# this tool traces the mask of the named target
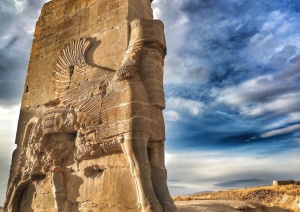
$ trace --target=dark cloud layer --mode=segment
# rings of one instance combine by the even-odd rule
[[[169,180],[172,194],[185,194],[207,190],[213,190],[264,185],[270,185],[274,179],[285,179],[296,178],[300,170],[296,163],[300,149],[300,135],[299,131],[300,113],[299,55],[300,51],[300,37],[298,31],[300,18],[296,11],[298,6],[290,1],[272,1],[268,0],[254,1],[215,0],[211,1],[199,0],[187,0],[171,2],[167,0],[158,2],[160,7],[156,14],[164,21],[169,48],[165,70],[165,87],[167,102],[167,107],[165,113],[166,120],[167,150],[171,155],[168,161],[169,177],[177,180]],[[188,101],[190,111],[185,109]],[[173,12],[168,12],[170,4]],[[285,167],[279,170],[276,166]],[[193,109],[200,112],[192,113]]]
[[[18,103],[20,101],[21,91],[22,86],[19,85],[24,83],[25,71],[21,69],[25,68],[28,63],[28,54],[22,53],[20,54],[19,50],[15,50],[15,53],[10,50],[19,44],[16,43],[22,41],[17,37],[12,37],[10,41],[0,50],[0,59],[1,57],[0,66],[0,98],[1,96],[0,103],[2,105],[9,105]]]
[[[169,147],[176,151],[177,147],[191,149],[191,148],[230,149],[244,147],[261,147],[265,144],[269,145],[269,152],[282,150],[286,151],[292,148],[299,148],[297,128],[288,126],[297,124],[300,120],[300,112],[299,55],[300,51],[299,34],[297,30],[300,26],[300,17],[297,11],[299,6],[291,1],[278,1],[274,2],[269,0],[255,1],[215,0],[211,1],[201,0],[182,0],[172,4],[174,12],[167,12],[171,1],[159,1],[159,9],[156,13],[164,22],[166,26],[166,33],[171,55],[166,58],[166,93],[167,99],[179,98],[184,106],[184,100],[203,104],[202,112],[194,115],[179,107],[174,107],[172,102],[167,105],[166,117],[172,121],[167,121],[167,138],[170,142]],[[168,29],[178,26],[178,32]],[[173,64],[176,57],[177,66]],[[170,16],[163,16],[166,12]],[[287,145],[284,141],[290,140]]]
[[[245,179],[241,180],[233,180],[225,182],[217,183],[213,186],[224,187],[235,187],[239,188],[246,187],[250,187],[254,185],[256,186],[258,185],[262,186],[263,185],[270,185],[270,182],[266,181],[267,180],[253,179]]]

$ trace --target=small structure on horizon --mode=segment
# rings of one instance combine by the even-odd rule
[[[277,180],[273,181],[273,186],[277,186],[288,185],[300,185],[300,181],[292,180]]]

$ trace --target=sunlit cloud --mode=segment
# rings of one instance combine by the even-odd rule
[[[261,135],[262,138],[266,138],[269,137],[282,135],[290,133],[297,131],[299,131],[300,129],[300,124],[296,124],[291,126],[290,126],[274,130],[269,131],[262,134]]]
[[[173,109],[187,113],[190,115],[195,116],[199,115],[203,112],[204,108],[204,104],[202,102],[191,100],[186,99],[177,97],[172,97],[167,99],[167,105],[168,109]]]
[[[0,166],[1,170],[0,175],[0,206],[2,205],[5,197],[5,193],[7,185],[9,174],[9,170],[11,159],[12,153],[14,149],[16,146],[14,145],[15,139],[18,124],[18,120],[20,109],[20,105],[9,108],[4,108],[0,106],[0,161]]]
[[[180,116],[176,111],[172,110],[168,110],[164,111],[164,118],[169,121],[175,122],[179,120],[180,118]]]
[[[28,4],[28,1],[26,0],[12,0],[14,1],[14,5],[18,13],[19,13],[23,12],[26,8]]]
[[[278,154],[274,153],[274,156],[265,156],[261,157],[237,152],[226,153],[218,151],[199,151],[172,153],[166,153],[166,159],[168,171],[168,184],[175,189],[172,190],[173,195],[185,194],[189,194],[202,191],[213,191],[226,189],[236,187],[248,187],[262,185],[271,185],[273,180],[284,179],[298,179],[300,162],[296,151]]]

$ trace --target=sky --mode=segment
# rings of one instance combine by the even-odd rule
[[[164,111],[166,127],[166,161],[168,172],[168,183],[172,195],[188,194],[192,193],[272,184],[272,180],[293,179],[300,179],[300,130],[300,2],[292,0],[262,0],[258,1],[238,0],[154,0],[152,4],[155,18],[164,21],[168,52],[165,62],[165,71],[164,82],[167,107]],[[42,6],[48,0],[1,0],[0,9],[0,166],[0,206],[4,199],[12,152],[15,147],[14,143],[21,101],[35,24]]]

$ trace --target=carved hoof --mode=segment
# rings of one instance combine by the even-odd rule
[[[177,210],[176,206],[172,203],[168,202],[162,202],[161,204],[163,208],[163,212],[176,212]]]
[[[146,202],[143,206],[142,204],[142,212],[161,212],[163,211],[161,205],[160,206],[159,202],[153,201],[149,199],[148,198]]]
[[[143,207],[142,212],[162,212],[163,211],[161,206],[159,205],[150,205],[148,206],[144,209]]]

